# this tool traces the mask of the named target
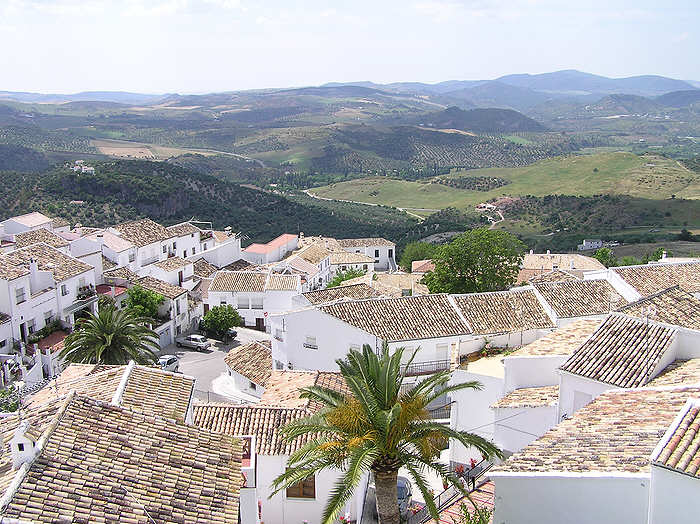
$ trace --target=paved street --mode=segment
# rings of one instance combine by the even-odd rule
[[[211,394],[209,400],[214,401],[224,400],[213,394],[212,382],[222,374],[227,373],[224,357],[232,347],[248,343],[254,340],[269,340],[269,335],[265,333],[251,329],[239,327],[236,340],[231,343],[227,344],[211,339],[212,346],[206,352],[196,352],[186,348],[178,348],[173,344],[162,349],[159,355],[167,355],[172,354],[177,355],[180,361],[179,370],[183,374],[195,377],[196,381],[195,386],[198,398],[206,400],[207,393]]]

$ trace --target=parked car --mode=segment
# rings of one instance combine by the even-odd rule
[[[224,332],[222,332],[207,330],[202,320],[200,320],[198,330],[201,334],[209,338],[211,338],[227,343],[237,337],[237,332],[234,328],[230,328]]]
[[[159,357],[158,362],[162,370],[172,372],[179,372],[179,360],[176,356],[172,355],[166,355]]]
[[[204,351],[212,345],[207,338],[201,335],[197,334],[192,334],[176,338],[176,343],[177,347],[185,347],[193,349],[197,351]]]

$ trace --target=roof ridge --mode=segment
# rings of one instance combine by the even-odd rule
[[[115,406],[120,406],[124,392],[126,388],[129,378],[135,366],[135,362],[131,359],[129,363],[126,367],[123,374],[119,384],[112,398],[111,404]]]
[[[677,284],[657,292],[629,303],[626,305],[620,308],[615,312],[621,312],[628,308],[634,307],[642,303],[646,302],[650,300],[658,297],[672,290],[677,290],[687,295],[694,296],[679,287],[681,286]]]

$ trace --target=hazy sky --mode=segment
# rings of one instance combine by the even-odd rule
[[[376,0],[328,1],[261,0],[0,0],[0,90],[55,92],[73,92],[87,90],[125,90],[143,92],[203,92],[268,87],[315,85],[330,81],[370,80],[379,82],[493,78],[508,73],[578,69],[608,76],[658,74],[684,79],[700,80],[700,0]]]

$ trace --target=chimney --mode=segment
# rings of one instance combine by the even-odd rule
[[[663,260],[667,258],[667,252],[668,251],[664,250],[663,249],[662,254],[661,260]]]
[[[570,269],[574,269],[574,260],[572,260],[574,259],[570,260]]]
[[[37,450],[36,445],[39,438],[39,434],[32,427],[29,423],[25,421],[20,424],[15,431],[10,443],[11,456],[14,469],[18,469],[24,464],[29,462],[34,459]]]
[[[546,252],[547,255],[550,255],[550,251],[549,248]]]
[[[532,255],[534,254],[534,250],[530,249],[529,254]]]

